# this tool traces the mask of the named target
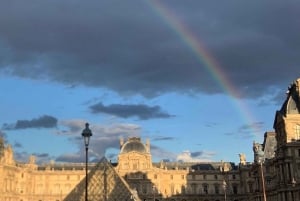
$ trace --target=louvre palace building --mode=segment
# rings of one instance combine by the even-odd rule
[[[274,113],[274,131],[265,133],[263,142],[254,142],[248,146],[253,150],[254,161],[246,161],[245,154],[240,154],[240,160],[239,164],[224,161],[216,162],[152,162],[150,146],[150,141],[134,137],[124,140],[120,140],[120,150],[117,163],[112,163],[103,158],[98,163],[88,164],[88,201],[95,201],[300,201],[300,195],[300,78],[289,86],[286,99],[279,110]],[[15,161],[12,147],[8,145],[1,138],[0,143],[0,201],[85,201],[85,181],[86,167],[84,163],[66,163],[66,164],[51,162],[41,165],[36,163],[34,155],[30,157],[26,163]]]

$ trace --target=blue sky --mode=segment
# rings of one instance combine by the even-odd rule
[[[84,162],[84,149],[81,132],[88,121],[93,132],[90,148],[90,160],[97,160],[104,155],[112,161],[117,161],[120,137],[140,136],[143,142],[150,138],[153,160],[214,161],[224,160],[238,162],[238,153],[245,153],[249,162],[253,160],[252,145],[253,141],[263,142],[264,132],[271,131],[276,110],[280,109],[285,97],[285,92],[290,83],[299,77],[300,47],[298,19],[300,19],[298,10],[300,3],[292,1],[287,2],[273,1],[271,5],[266,2],[254,1],[241,3],[236,1],[221,2],[177,1],[155,1],[151,3],[144,1],[121,2],[117,1],[94,1],[84,2],[67,0],[51,1],[53,0],[21,2],[13,0],[9,2],[0,0],[0,88],[1,92],[0,117],[0,132],[7,142],[13,146],[16,160],[26,161],[31,154],[36,154],[39,164],[53,160],[60,162]],[[226,77],[239,98],[228,92],[228,86],[217,77]],[[200,46],[206,55],[196,52],[191,46]],[[208,56],[216,62],[218,66],[207,63]],[[212,73],[214,69],[224,74]],[[192,34],[194,40],[188,40]]]

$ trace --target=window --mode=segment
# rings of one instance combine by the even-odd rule
[[[237,194],[238,192],[238,190],[237,185],[233,185],[232,188],[233,186],[233,194]]]
[[[215,185],[215,194],[219,194],[219,185]]]
[[[146,194],[147,192],[147,185],[145,184],[143,185],[142,186],[142,190],[143,194]]]
[[[214,178],[217,180],[218,179],[218,175],[214,175]]]
[[[173,175],[170,175],[170,179],[173,180]]]
[[[191,183],[192,193],[192,194],[196,194],[197,192],[197,184],[193,183],[192,185]]]
[[[248,184],[249,188],[249,192],[251,193],[255,192],[253,190],[253,184],[251,183]]]
[[[157,179],[157,175],[155,173],[154,178],[155,179]]]
[[[300,125],[295,125],[295,138],[296,140],[300,140]]]
[[[236,175],[234,173],[232,176],[232,179],[236,179]]]
[[[182,177],[180,178],[185,179],[185,176],[183,175],[180,176]]]
[[[134,170],[137,170],[138,168],[138,160],[132,160],[132,166]]]
[[[129,167],[129,166],[128,162],[124,162],[123,167],[123,169],[128,169]]]
[[[203,190],[204,194],[208,194],[208,185],[207,184],[203,184]]]
[[[182,194],[185,194],[186,193],[186,189],[184,185],[183,186],[182,184],[181,189]]]
[[[176,192],[175,191],[174,188],[175,190],[174,184],[171,184],[171,193],[172,195]]]

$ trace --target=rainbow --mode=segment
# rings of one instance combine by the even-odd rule
[[[179,21],[176,17],[161,1],[157,0],[146,0],[145,2],[162,18],[179,37],[192,51],[195,55],[197,59],[200,63],[203,63],[205,68],[226,94],[230,96],[232,100],[231,101],[237,109],[241,116],[245,121],[245,123],[251,125],[251,129],[254,138],[258,137],[257,135],[262,132],[255,122],[255,118],[253,116],[245,103],[241,101],[241,96],[239,92],[229,79],[227,78],[226,74],[218,63],[205,47],[194,33],[183,23]]]

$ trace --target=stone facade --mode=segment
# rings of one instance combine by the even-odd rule
[[[58,164],[50,163],[46,165],[39,165],[35,164],[35,159],[32,155],[27,163],[16,162],[13,157],[13,151],[10,146],[5,147],[1,138],[2,150],[1,149],[2,155],[0,161],[0,201],[61,201],[85,176],[85,164]]]
[[[149,140],[144,143],[137,137],[130,138],[126,141],[120,139],[120,151],[117,164],[105,164],[101,162],[97,164],[89,164],[89,173],[91,184],[90,190],[91,197],[90,201],[140,200],[147,201],[228,201],[300,201],[300,95],[299,90],[300,78],[291,84],[287,93],[287,97],[281,109],[276,112],[274,123],[274,132],[266,132],[263,144],[253,142],[254,162],[247,162],[244,154],[240,154],[240,161],[238,165],[228,162],[193,163],[173,162],[165,162],[153,163],[152,160]],[[0,201],[70,201],[83,200],[85,172],[85,164],[77,163],[58,164],[53,162],[43,165],[36,164],[34,156],[30,157],[27,163],[15,162],[13,151],[10,145],[5,145],[3,139],[0,138]],[[104,179],[105,171],[110,175]],[[108,197],[103,192],[111,192]]]

